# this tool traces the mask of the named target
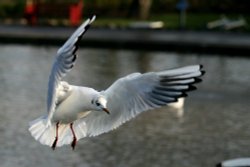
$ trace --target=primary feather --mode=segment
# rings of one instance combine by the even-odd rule
[[[95,136],[105,132],[107,132],[119,126],[142,112],[163,106],[176,101],[181,97],[186,97],[188,91],[195,90],[194,84],[201,81],[200,77],[205,73],[202,70],[202,66],[198,65],[194,65],[176,69],[159,72],[151,72],[143,74],[137,73],[131,74],[125,77],[119,79],[115,82],[106,90],[101,93],[107,97],[107,107],[111,113],[109,117],[94,112],[91,113],[86,117],[81,120],[86,124],[87,134],[89,136]]]

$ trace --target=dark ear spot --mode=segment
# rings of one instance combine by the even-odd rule
[[[93,98],[91,101],[91,104],[95,103],[94,102]]]

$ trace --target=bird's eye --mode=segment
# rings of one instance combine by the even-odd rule
[[[97,101],[95,102],[97,106],[98,106],[102,105]]]

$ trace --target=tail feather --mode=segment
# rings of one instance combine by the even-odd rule
[[[29,130],[32,136],[38,141],[42,144],[45,145],[52,146],[56,136],[56,123],[53,123],[49,126],[47,126],[47,117],[43,116],[39,118],[31,122],[30,121],[29,127],[30,125]],[[59,124],[58,133],[58,138],[57,145],[55,146],[59,147],[64,145],[71,144],[72,140],[73,140],[73,136],[72,132],[70,128],[70,124]],[[76,135],[77,139],[78,140],[84,137],[86,137],[86,126],[85,122],[81,120],[78,120],[73,123],[73,128]]]
[[[56,125],[57,124],[53,123],[49,126],[47,126],[47,117],[42,116],[42,117],[39,118],[31,122],[30,121],[30,126],[29,130],[32,136],[38,141],[42,144],[45,145],[52,146],[56,136]],[[64,136],[68,134],[67,131],[67,127],[64,125],[60,125],[60,127],[58,133],[59,138],[57,144],[57,146],[60,146],[64,144],[68,144],[68,143]]]
[[[71,144],[73,136],[71,131],[70,126],[69,124],[60,124],[58,132],[58,142],[57,146],[60,147],[66,144]]]
[[[47,117],[42,116],[42,117],[39,118],[31,122],[30,121],[29,127],[30,125],[29,130],[32,136],[42,144],[47,145],[52,145],[53,141],[55,138],[55,129],[56,129],[55,125],[52,124],[51,126],[46,126],[47,121]]]
[[[30,128],[29,129],[29,130],[34,138],[37,140],[40,138],[43,133],[44,133],[45,129],[44,125],[45,117],[43,117],[45,116],[41,117],[29,123]]]

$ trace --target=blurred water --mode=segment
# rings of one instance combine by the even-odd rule
[[[170,68],[199,63],[203,64],[207,72],[202,83],[198,85],[198,90],[190,93],[189,97],[185,102],[185,109],[184,114],[180,119],[174,110],[166,107],[161,109],[144,113],[112,132],[93,138],[88,138],[80,140],[75,151],[68,146],[52,151],[49,147],[41,145],[32,138],[28,131],[28,122],[45,113],[46,109],[46,101],[47,81],[53,59],[57,48],[14,45],[1,45],[0,50],[0,131],[0,157],[1,167],[24,167],[28,166],[45,167],[59,167],[63,166],[80,167],[136,167],[140,166],[147,167],[160,167],[164,166],[175,167],[210,167],[224,159],[246,156],[250,156],[250,109],[249,105],[250,93],[250,59],[239,57],[232,57],[216,55],[181,54],[175,53],[93,49],[80,49],[78,53],[79,57],[76,66],[67,77],[71,84],[90,86],[100,90],[107,88],[115,79],[130,73],[137,71],[143,72]]]

